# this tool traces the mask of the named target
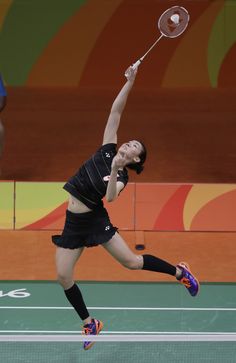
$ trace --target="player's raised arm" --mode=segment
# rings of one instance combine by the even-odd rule
[[[129,67],[125,74],[127,80],[125,84],[114,101],[111,110],[105,129],[103,139],[103,145],[109,143],[117,143],[117,133],[119,126],[121,116],[125,107],[128,96],[133,85],[136,77],[137,71],[137,67],[135,70],[131,67]]]

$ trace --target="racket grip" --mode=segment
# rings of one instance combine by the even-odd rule
[[[140,59],[134,63],[131,67],[135,70],[137,68],[139,68],[137,67],[141,64],[141,60]]]
[[[135,62],[131,67],[133,70],[137,69],[141,62],[141,60],[139,60]],[[128,69],[130,68],[128,68],[125,73],[125,77],[129,76],[128,75]]]

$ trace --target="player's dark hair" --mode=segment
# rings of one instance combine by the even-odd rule
[[[132,170],[136,171],[137,174],[139,174],[144,170],[144,166],[143,165],[146,160],[147,155],[147,151],[146,147],[142,141],[137,140],[142,146],[142,150],[139,155],[140,161],[135,163],[131,163],[125,166],[128,168]]]

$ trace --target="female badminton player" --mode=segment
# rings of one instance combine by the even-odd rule
[[[191,295],[194,296],[198,293],[199,285],[197,280],[191,273],[187,265],[183,263],[174,266],[165,261],[151,255],[137,255],[131,251],[110,220],[102,201],[104,196],[109,203],[117,198],[128,182],[128,168],[141,174],[146,157],[146,148],[139,140],[132,140],[123,144],[117,149],[117,133],[122,113],[136,77],[137,69],[129,67],[126,73],[127,80],[114,102],[105,128],[102,146],[96,151],[94,155],[81,166],[77,173],[66,182],[64,188],[69,194],[69,199],[64,228],[62,234],[52,236],[52,241],[57,245],[56,256],[56,263],[58,280],[64,289],[65,295],[78,314],[84,324],[83,333],[87,335],[97,335],[103,327],[102,322],[90,316],[80,290],[73,280],[73,270],[85,247],[90,247],[101,245],[119,262],[128,269],[137,270],[147,270],[172,275],[185,285]],[[84,349],[88,349],[94,344],[89,340],[84,342]]]

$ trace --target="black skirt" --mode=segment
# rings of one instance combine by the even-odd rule
[[[116,232],[117,228],[112,225],[109,218],[107,211],[104,207],[100,207],[90,212],[82,213],[73,213],[68,210],[66,212],[66,218],[64,227],[63,231],[61,235],[52,235],[52,242],[59,247],[74,249],[84,247],[92,247],[109,241]]]

